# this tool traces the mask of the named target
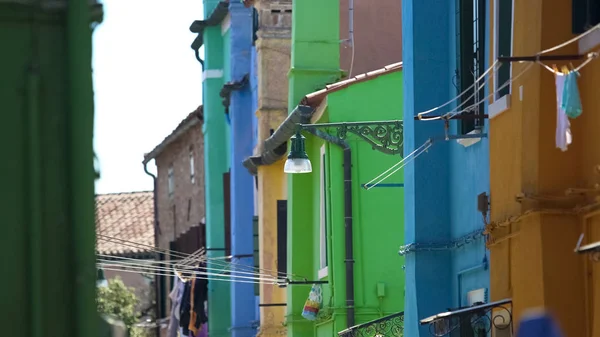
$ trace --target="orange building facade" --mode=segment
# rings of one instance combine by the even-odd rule
[[[490,56],[492,62],[500,56],[534,56],[541,51],[560,45],[582,34],[586,36],[542,55],[573,55],[572,60],[558,61],[544,61],[548,68],[534,62],[510,63],[510,75],[515,81],[491,100],[488,111],[490,120],[490,219],[487,224],[488,244],[490,251],[491,301],[511,298],[513,322],[516,332],[521,315],[529,308],[544,307],[553,313],[566,336],[600,337],[600,263],[594,263],[588,256],[574,253],[574,249],[581,234],[585,234],[584,243],[600,241],[600,59],[594,59],[581,69],[578,83],[583,112],[579,117],[570,120],[573,141],[565,152],[557,148],[555,142],[557,123],[557,92],[554,74],[550,71],[555,63],[557,69],[576,67],[584,61],[589,53],[600,49],[600,28],[593,28],[599,15],[586,9],[586,1],[570,0],[542,0],[512,1],[512,8],[503,0],[490,0]],[[497,90],[508,70],[504,64],[492,81]],[[575,55],[584,55],[579,60]]]

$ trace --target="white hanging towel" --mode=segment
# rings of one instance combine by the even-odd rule
[[[555,141],[556,141],[556,147],[563,151],[567,151],[567,147],[572,143],[572,136],[570,128],[570,122],[568,117],[565,111],[562,107],[563,94],[565,81],[565,76],[558,72],[555,76],[556,91],[557,103],[557,121]]]

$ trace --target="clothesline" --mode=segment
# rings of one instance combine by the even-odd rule
[[[230,265],[235,267],[241,271],[251,271],[258,274],[290,278],[293,279],[305,279],[305,277],[300,275],[282,272],[276,270],[266,269],[233,262],[226,262],[222,260],[233,257],[232,256],[226,257],[209,257],[203,256],[202,261],[206,261],[210,264],[216,266],[228,266]],[[174,256],[182,258],[188,257],[193,254],[184,253],[171,250],[162,249],[160,248],[134,242],[127,240],[99,234],[98,236],[99,240],[116,241],[120,244],[127,246],[132,246],[136,248],[142,247],[161,254],[168,255],[165,253],[169,253],[169,257]],[[195,261],[200,263],[200,260]]]
[[[440,105],[435,107],[428,110],[417,113],[417,118],[420,119],[424,116],[430,113],[438,110],[451,104],[462,97],[466,93],[472,89],[494,69],[496,69],[496,66],[500,64],[499,60],[495,60],[492,65],[490,65],[482,75],[474,81],[474,83],[456,96],[450,100]],[[575,42],[599,29],[600,29],[600,24],[593,27],[587,31],[571,39],[560,44],[541,51],[536,54],[536,56],[540,56],[560,49]],[[464,101],[468,101],[469,99]]]
[[[511,78],[487,96],[475,103],[465,108],[459,109],[477,94],[477,89],[462,103],[447,113],[439,116],[427,118],[423,116],[451,103],[455,101],[459,98],[466,92],[474,87],[492,71],[495,73],[499,61],[497,60],[467,89],[451,100],[437,107],[417,114],[417,119],[425,121],[430,121],[443,119],[447,121],[460,114],[471,111],[474,108],[487,101],[497,93],[514,82],[529,70],[531,69],[534,64],[540,64],[558,76],[557,71],[540,62],[539,55],[545,54],[559,49],[582,38],[593,31],[600,29],[600,25],[597,25],[583,34],[563,43],[539,52],[533,60],[523,69],[516,75]],[[406,166],[427,150],[432,144],[431,138],[410,154],[364,185],[367,190],[371,189],[384,181],[392,175]],[[562,131],[557,129],[557,146],[565,151],[568,144],[570,144],[570,132],[568,120],[562,124],[566,124],[566,130]],[[592,52],[587,54],[587,59],[577,67],[571,70],[572,73],[576,73],[592,61],[598,57],[598,52]],[[564,133],[565,142],[559,142],[559,132]],[[488,77],[483,84],[486,84],[490,78]],[[574,94],[578,100],[578,91]],[[559,129],[561,120],[559,115]],[[570,90],[578,90],[576,88]],[[567,144],[561,145],[563,143]]]
[[[422,154],[426,152],[433,144],[433,139],[429,139],[418,148],[385,171],[380,174],[364,185],[365,189],[369,190],[381,183],[413,161]],[[531,63],[521,71],[521,72],[501,86],[495,91],[483,99],[465,109],[458,111],[455,109],[443,115],[436,117],[421,119],[425,121],[437,120],[443,118],[449,119],[453,116],[466,111],[486,101],[496,93],[517,79],[529,70],[534,65]]]
[[[270,277],[250,276],[231,274],[231,271],[225,270],[219,270],[219,272],[215,272],[207,271],[208,268],[198,267],[194,269],[183,271],[187,275],[199,275],[205,277],[224,277],[232,279],[253,280],[276,283],[279,282],[277,278]],[[171,275],[175,275],[175,271],[171,268],[151,266],[141,266],[124,263],[117,263],[101,260],[95,264],[102,268],[127,268],[121,270],[134,270],[142,272],[149,272],[168,273]]]
[[[369,190],[375,187],[384,181],[392,175],[398,171],[403,168],[409,163],[428,150],[432,145],[432,140],[428,139],[425,143],[423,143],[420,147],[416,149],[397,163],[392,166],[364,185],[365,190]],[[382,179],[377,181],[380,177]]]
[[[171,270],[175,270],[186,273],[190,270],[194,270],[198,267],[193,265],[188,265],[178,268],[165,261],[150,263],[145,263],[132,258],[119,258],[118,260],[112,259],[101,258],[97,260],[107,264],[111,264],[126,267],[152,268],[156,269]],[[228,272],[243,275],[250,275],[255,276],[259,275],[268,278],[276,278],[276,276],[269,274],[246,271],[242,270],[230,269],[231,265],[223,265],[222,268],[214,268],[209,265],[201,268],[207,271]]]
[[[187,258],[190,254],[175,251],[167,249],[164,249],[149,245],[110,236],[100,234],[96,234],[99,241],[107,241],[113,243],[119,244],[124,246],[141,249],[140,248],[148,251],[170,256],[182,258]]]

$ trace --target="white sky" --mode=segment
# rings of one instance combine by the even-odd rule
[[[201,104],[201,68],[190,46],[195,36],[188,29],[192,22],[203,17],[201,0],[144,1],[140,0],[104,0],[105,19],[96,29],[93,36],[94,50],[93,58],[95,101],[95,131],[94,146],[99,159],[101,179],[96,183],[96,193],[105,193],[152,190],[152,179],[144,173],[142,162],[144,153],[149,152],[172,131],[183,118]],[[156,169],[151,161],[149,165],[152,173]]]

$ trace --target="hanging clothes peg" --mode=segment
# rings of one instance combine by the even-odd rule
[[[555,63],[554,65],[553,63],[552,68],[554,70],[555,74],[559,74],[560,73]]]

